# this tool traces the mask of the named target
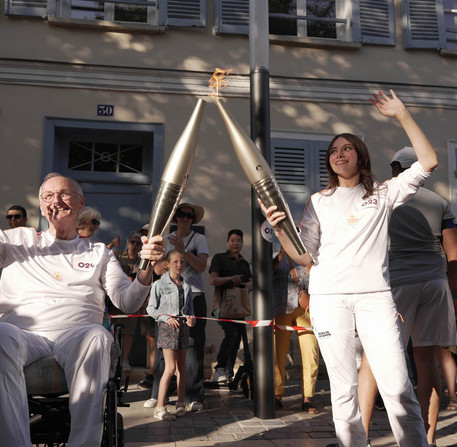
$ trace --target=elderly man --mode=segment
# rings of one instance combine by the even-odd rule
[[[7,211],[6,218],[10,227],[11,228],[15,228],[23,226],[26,226],[27,220],[27,213],[24,207],[17,205],[12,205]]]
[[[49,230],[39,233],[32,228],[22,227],[0,233],[0,267],[4,267],[0,290],[0,313],[4,313],[0,320],[0,422],[1,444],[5,447],[30,447],[28,404],[23,370],[24,366],[44,357],[53,355],[64,369],[70,393],[71,430],[68,447],[100,446],[103,426],[102,415],[102,395],[108,380],[112,336],[102,325],[105,295],[108,294],[116,306],[126,312],[134,312],[142,305],[149,292],[153,268],[140,272],[133,283],[124,274],[113,253],[102,243],[91,243],[88,238],[80,238],[76,231],[77,216],[85,204],[81,187],[72,179],[53,173],[46,177],[40,189],[39,196],[41,213],[49,221]],[[165,245],[159,236],[149,241],[145,237],[141,257],[154,262],[162,257]]]

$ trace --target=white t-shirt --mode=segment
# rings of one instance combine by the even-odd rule
[[[111,250],[101,243],[93,243],[87,238],[76,237],[72,240],[57,240],[48,232],[37,233],[33,228],[20,227],[15,229],[0,232],[0,266],[3,270],[0,286],[0,313],[5,312],[0,321],[11,323],[18,327],[55,339],[61,332],[70,328],[93,323],[101,325],[105,306],[105,295],[108,294],[116,307],[128,313],[134,312],[142,305],[148,294],[150,287],[141,285],[137,279],[132,283],[124,273]]]
[[[338,187],[333,194],[329,195],[325,191],[313,195],[308,202],[304,215],[300,223],[300,235],[306,248],[313,257],[314,265],[311,269],[309,290],[309,294],[339,294],[366,293],[390,290],[388,266],[388,222],[393,209],[410,199],[430,174],[423,169],[418,161],[412,167],[395,178],[380,185],[369,198],[363,199],[365,188],[360,184],[351,188]]]
[[[197,232],[191,231],[191,233],[183,239],[185,245],[187,250],[193,252],[193,254],[197,255],[202,253],[208,255],[209,253],[206,237],[202,234]],[[193,269],[187,261],[182,275],[184,279],[191,287],[193,293],[204,293],[204,287],[202,274]],[[166,242],[166,252],[176,248],[167,240],[170,235],[176,235],[176,233],[174,232],[164,238]]]

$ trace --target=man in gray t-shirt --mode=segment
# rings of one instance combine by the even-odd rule
[[[448,263],[457,260],[457,228],[456,221],[446,201],[436,193],[421,187],[413,198],[393,211],[389,225],[390,246],[389,251],[389,270],[393,297],[402,320],[400,326],[404,346],[406,347],[411,336],[414,350],[414,358],[417,369],[417,382],[418,398],[430,445],[435,445],[435,434],[439,408],[441,381],[439,367],[440,348],[456,345],[457,341],[455,316],[449,283],[455,294],[456,274],[454,266],[450,269],[448,279]],[[417,159],[413,147],[406,147],[395,153],[391,164],[393,177],[410,168]],[[366,393],[361,403],[363,421],[367,430],[371,418],[370,399],[365,397],[371,393],[362,384],[359,394]],[[366,358],[364,359],[360,374],[364,378],[360,381],[367,386],[368,378]],[[376,389],[373,377],[371,385]]]

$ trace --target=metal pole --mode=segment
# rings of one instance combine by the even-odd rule
[[[269,51],[268,0],[250,0],[250,71],[251,137],[267,161],[271,164],[270,141],[269,80],[268,55]],[[251,193],[252,207],[252,229],[253,267],[253,307],[255,320],[271,320],[273,316],[272,303],[272,245],[261,237],[260,226],[265,219],[260,210],[255,193],[252,189]],[[273,348],[273,326],[254,328],[254,413],[256,417],[267,419],[275,417],[274,383]]]

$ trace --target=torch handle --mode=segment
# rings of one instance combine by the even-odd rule
[[[185,185],[181,186],[168,182],[162,180],[159,187],[151,214],[148,232],[148,241],[154,236],[163,235],[173,216],[181,198]],[[147,269],[149,264],[149,260],[142,259],[140,263],[139,268],[143,270]]]
[[[297,251],[299,255],[305,254],[306,250],[302,241],[300,238],[295,225],[288,205],[283,195],[279,185],[273,174],[261,179],[252,185],[257,195],[267,208],[274,205],[277,206],[277,210],[280,211],[285,212],[287,218],[281,222],[281,226],[287,235]]]

